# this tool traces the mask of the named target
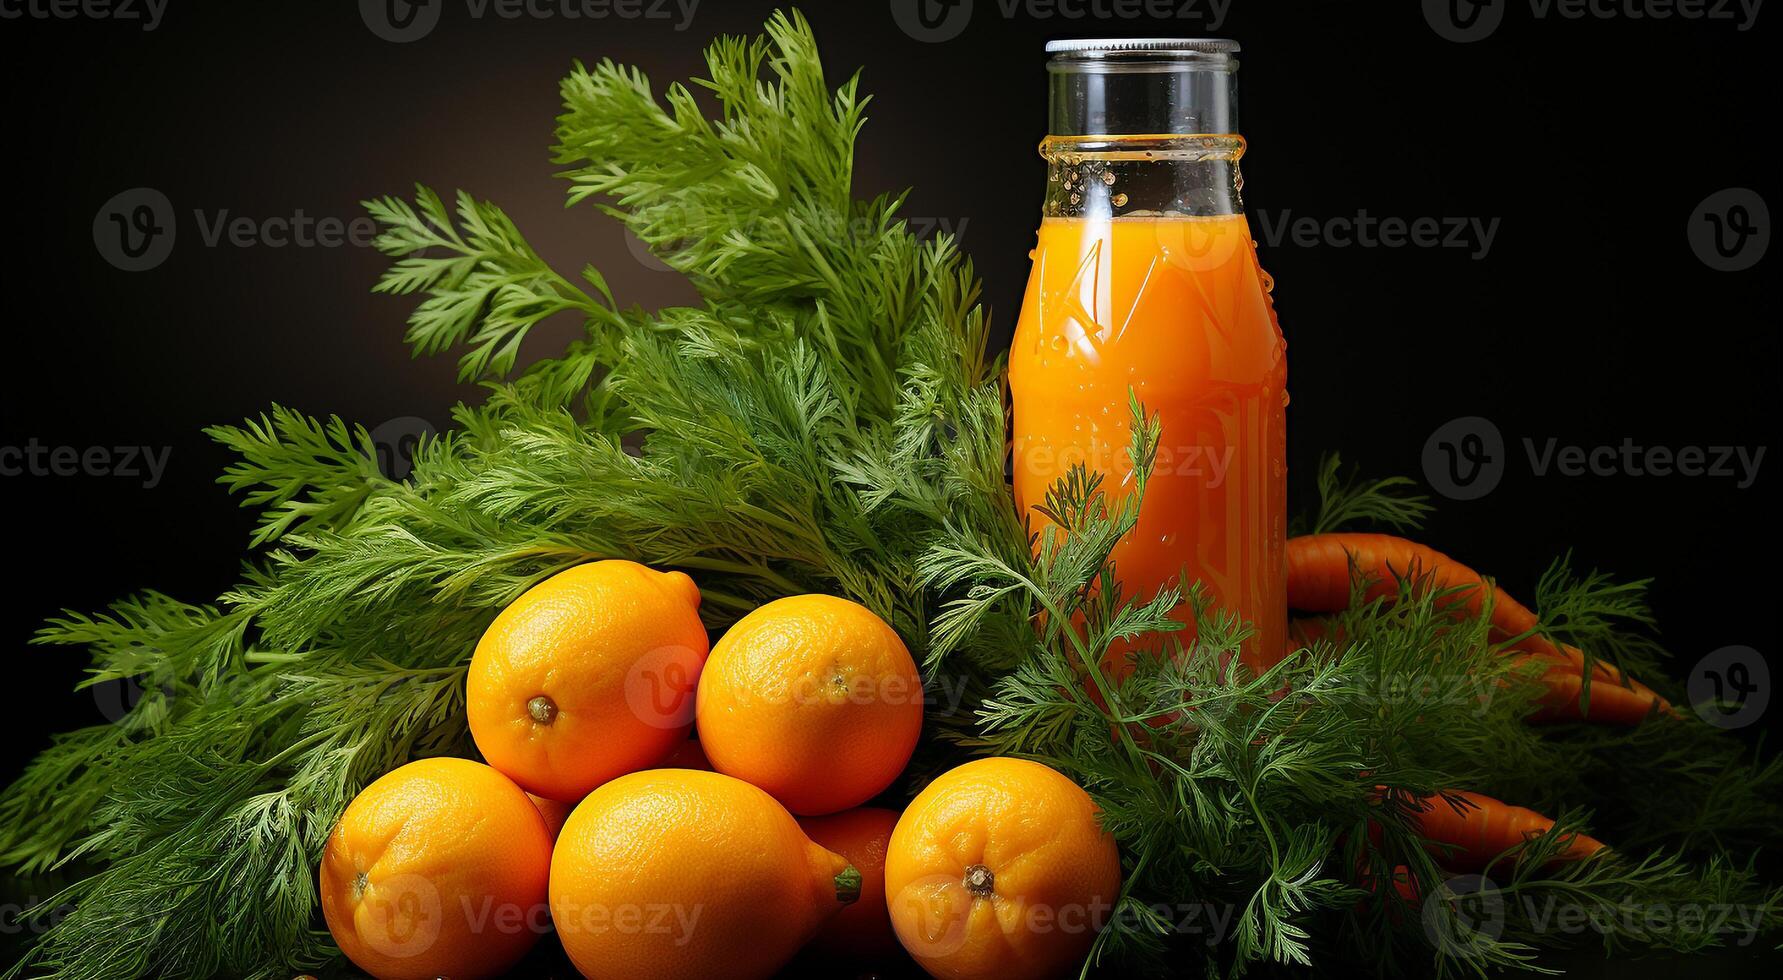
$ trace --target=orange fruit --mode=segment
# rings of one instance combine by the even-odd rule
[[[690,738],[682,741],[666,756],[650,768],[659,769],[691,769],[709,771],[713,770],[697,739]]]
[[[696,703],[699,738],[714,769],[762,787],[797,814],[818,815],[856,807],[884,790],[901,773],[921,733],[924,691],[916,666],[902,640],[883,620],[858,603],[826,594],[783,598],[757,608],[732,626],[714,647],[699,682]]]
[[[688,738],[680,741],[669,753],[649,769],[694,769],[711,771],[711,767],[704,755],[696,738]],[[578,801],[573,802],[559,801],[529,793],[529,797],[543,816],[554,842]]]
[[[575,967],[586,976],[641,979],[707,976],[751,978],[772,976],[844,904],[859,896],[860,875],[845,859],[808,840],[791,815],[761,789],[719,773],[671,769],[643,771],[618,778],[593,791],[575,810],[562,831],[550,865],[550,905],[559,938]]]
[[[573,811],[575,804],[551,799],[528,793],[528,797],[542,816],[552,840],[555,841],[569,815]]]
[[[880,959],[898,954],[901,950],[885,906],[884,864],[890,837],[900,814],[884,808],[862,807],[830,815],[800,818],[799,823],[812,841],[846,858],[861,874],[861,898],[827,920],[810,946],[815,950],[845,959]]]
[[[327,840],[318,879],[323,915],[338,947],[360,968],[378,978],[492,977],[501,973],[523,957],[549,923],[545,913],[552,843],[543,818],[521,789],[493,768],[461,758],[434,758],[408,763],[368,785],[347,807]]]
[[[660,572],[630,561],[608,560],[581,565],[558,574],[529,589],[498,615],[478,644],[467,675],[467,712],[471,733],[484,759],[533,794],[573,803],[607,780],[652,765],[688,736],[696,680],[708,650],[708,636],[698,616],[699,592],[690,578],[681,572]]]
[[[1077,972],[1099,929],[1108,921],[1119,892],[1121,871],[1116,841],[1100,827],[1097,809],[1087,793],[1065,776],[1041,763],[992,757],[967,763],[939,776],[909,804],[891,837],[884,869],[889,915],[900,942],[929,974],[949,980],[1041,978]]]

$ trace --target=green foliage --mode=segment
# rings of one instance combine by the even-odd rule
[[[585,314],[591,327],[618,323],[609,308],[596,305],[584,292],[554,271],[533,252],[510,221],[497,207],[459,192],[455,223],[441,198],[429,188],[417,186],[415,206],[391,196],[366,202],[367,211],[385,227],[375,243],[384,254],[402,257],[377,284],[377,291],[401,295],[425,291],[427,295],[410,318],[407,340],[419,354],[436,354],[464,344],[470,349],[460,358],[461,380],[508,373],[516,363],[522,341],[535,324],[557,313],[574,310]],[[605,283],[590,267],[584,278],[612,305]]]
[[[30,872],[61,866],[92,872],[47,903],[75,905],[11,975],[284,977],[339,961],[315,908],[313,873],[330,825],[365,783],[415,757],[475,754],[464,724],[463,671],[479,635],[502,607],[544,577],[590,559],[625,558],[688,570],[701,585],[705,620],[718,629],[768,598],[819,590],[855,597],[891,622],[962,711],[936,710],[914,777],[967,752],[1025,755],[1064,770],[1093,792],[1125,856],[1124,894],[1091,962],[1124,971],[1204,959],[1210,971],[1384,956],[1415,973],[1518,963],[1566,937],[1540,927],[1517,902],[1496,933],[1468,932],[1462,893],[1412,907],[1371,885],[1403,865],[1434,894],[1444,875],[1404,818],[1402,800],[1462,787],[1562,813],[1593,804],[1623,853],[1548,869],[1557,834],[1525,845],[1495,873],[1502,893],[1591,902],[1739,902],[1772,926],[1777,899],[1721,854],[1774,839],[1779,771],[1694,720],[1660,718],[1632,731],[1528,728],[1534,685],[1488,643],[1483,624],[1457,623],[1419,582],[1334,618],[1346,648],[1321,642],[1259,677],[1236,658],[1249,633],[1196,587],[1126,596],[1107,556],[1136,520],[1157,446],[1159,424],[1133,403],[1132,485],[1115,496],[1081,466],[1055,486],[1030,524],[1014,512],[1005,478],[1005,408],[972,267],[947,236],[921,241],[898,217],[899,197],[852,198],[853,145],[865,103],[852,79],[831,90],[804,20],[777,15],[760,39],[720,39],[707,52],[707,78],[657,95],[638,71],[605,61],[565,78],[554,150],[574,204],[587,200],[617,218],[700,290],[697,307],[620,310],[597,270],[565,277],[542,261],[498,207],[465,194],[367,201],[393,265],[377,290],[420,297],[407,333],[418,354],[457,351],[463,376],[486,385],[482,403],[457,407],[452,431],[418,445],[407,479],[384,476],[365,429],[283,408],[209,433],[238,456],[221,480],[261,513],[240,583],[208,606],[148,594],[50,623],[39,641],[88,651],[92,684],[135,684],[143,693],[115,723],[63,734],[0,798],[0,862]],[[1639,590],[1557,565],[1538,596],[1555,636],[1622,663],[1651,663]],[[1414,527],[1428,509],[1405,480],[1340,478],[1335,457],[1321,467],[1315,531],[1359,521]],[[531,327],[558,315],[579,318],[584,332],[563,351],[520,367]],[[1605,941],[1696,948],[1715,933],[1622,927]],[[1217,934],[1182,930],[1189,903],[1231,913]],[[1197,621],[1192,645],[1177,631],[1186,608]],[[718,106],[708,120],[694,89]]]
[[[1343,473],[1340,455],[1331,452],[1321,460],[1316,479],[1319,496],[1318,510],[1310,522],[1298,518],[1291,529],[1293,534],[1314,534],[1331,532],[1357,523],[1367,523],[1399,531],[1417,530],[1431,509],[1426,496],[1409,492],[1416,485],[1406,477],[1390,477],[1363,481],[1356,472]]]
[[[145,692],[116,723],[66,734],[0,797],[0,857],[28,872],[76,861],[97,869],[51,902],[75,904],[19,969],[83,978],[159,975],[287,976],[336,956],[314,912],[313,871],[329,826],[368,781],[414,757],[474,752],[464,731],[462,673],[479,634],[498,610],[544,576],[594,558],[627,558],[690,570],[702,585],[706,619],[720,627],[767,598],[808,590],[850,594],[889,619],[922,655],[931,610],[914,565],[942,524],[957,521],[1015,561],[1027,553],[1021,525],[1002,503],[1003,413],[972,269],[949,238],[920,241],[897,216],[897,199],[851,200],[852,143],[862,121],[852,82],[830,93],[805,22],[777,16],[763,39],[719,41],[709,53],[710,88],[723,116],[708,124],[683,86],[671,87],[665,112],[638,73],[606,62],[566,79],[558,149],[575,201],[599,199],[701,288],[703,306],[650,312],[616,309],[600,273],[586,268],[576,282],[545,265],[499,208],[459,193],[454,208],[431,190],[366,203],[385,228],[377,245],[395,260],[378,291],[421,296],[407,335],[419,354],[459,350],[463,376],[487,381],[486,401],[457,409],[454,431],[421,443],[406,481],[383,476],[365,429],[284,409],[209,433],[238,454],[222,481],[260,512],[253,564],[215,606],[190,606],[150,593],[97,616],[70,615],[46,628],[42,641],[89,649],[94,682],[134,682]],[[562,353],[515,371],[529,328],[559,313],[582,318],[585,334]]]
[[[1777,767],[1746,762],[1719,776],[1690,759],[1693,752],[1724,766],[1747,755],[1699,720],[1661,718],[1628,732],[1579,725],[1547,730],[1523,722],[1536,708],[1538,666],[1518,664],[1491,642],[1486,617],[1459,623],[1448,610],[1455,593],[1432,588],[1429,576],[1400,582],[1396,593],[1332,617],[1328,634],[1346,638],[1341,653],[1325,639],[1259,676],[1239,659],[1248,632],[1193,587],[1186,597],[1198,625],[1185,648],[1172,613],[1186,598],[1175,590],[1122,598],[1107,562],[1112,545],[1135,523],[1158,431],[1134,405],[1133,492],[1111,506],[1097,474],[1074,468],[1049,495],[1038,557],[1030,569],[949,540],[924,559],[925,580],[963,595],[944,607],[936,632],[955,637],[991,604],[1021,593],[1045,613],[1025,661],[993,681],[968,744],[981,751],[1030,757],[1067,771],[1091,791],[1122,846],[1128,871],[1112,927],[1100,934],[1095,959],[1179,973],[1185,956],[1205,957],[1210,970],[1235,973],[1254,963],[1326,964],[1346,956],[1388,972],[1482,975],[1493,967],[1541,968],[1540,950],[1592,940],[1609,949],[1646,945],[1688,951],[1748,937],[1723,927],[1776,929],[1783,897],[1724,854],[1774,837]],[[1561,815],[1554,832],[1512,847],[1477,876],[1453,877],[1405,818],[1410,803],[1465,786]],[[1404,517],[1401,481],[1337,482],[1334,460],[1321,468],[1321,530],[1339,527],[1329,514]],[[1572,864],[1551,859],[1585,825],[1581,805],[1629,808],[1616,851]],[[1576,583],[1556,570],[1552,597],[1578,608],[1608,609],[1595,595],[1626,592],[1593,575]],[[1676,781],[1690,789],[1672,812],[1649,819],[1652,788]],[[1410,879],[1422,901],[1373,884]],[[1667,742],[1684,746],[1652,763],[1639,752]],[[1607,612],[1593,627],[1627,629]]]

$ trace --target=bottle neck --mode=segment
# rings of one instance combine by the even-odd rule
[[[1203,217],[1241,214],[1243,182],[1240,163],[1246,144],[1237,134],[1110,136],[1049,135],[1039,148],[1049,167],[1043,210],[1044,218],[1109,219],[1126,216],[1182,216]]]
[[[1049,45],[1049,135],[1040,147],[1049,169],[1044,217],[1110,218],[1127,215],[1214,216],[1242,214],[1240,160],[1245,148],[1237,123],[1237,43],[1219,39],[1114,39],[1055,42]]]
[[[1057,54],[1048,61],[1048,133],[1060,136],[1087,136],[1117,134],[1238,134],[1237,58],[1229,52],[1164,50],[1122,51],[1090,50]]]

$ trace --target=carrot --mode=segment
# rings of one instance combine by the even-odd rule
[[[1584,721],[1631,726],[1644,720],[1656,702],[1666,711],[1670,706],[1638,681],[1623,687],[1601,673],[1594,674],[1594,684],[1588,709],[1581,712],[1579,702],[1583,679],[1577,663],[1562,656],[1519,652],[1511,654],[1520,662],[1536,661],[1548,664],[1548,668],[1537,680],[1547,689],[1537,703],[1541,706],[1528,720],[1538,724]],[[1289,620],[1287,656],[1322,639],[1329,639],[1342,649],[1343,634],[1326,619],[1306,617]]]
[[[1392,535],[1369,533],[1329,533],[1291,538],[1287,548],[1288,578],[1287,596],[1290,608],[1311,612],[1334,612],[1349,608],[1351,559],[1370,583],[1365,598],[1372,600],[1397,594],[1399,580],[1428,576],[1434,589],[1457,590],[1450,601],[1470,616],[1479,616],[1488,586],[1482,575],[1466,565],[1430,547]],[[1533,631],[1540,622],[1535,613],[1501,590],[1492,589],[1491,623],[1495,641],[1518,637],[1512,648],[1540,655],[1562,657],[1582,669],[1584,657],[1576,648],[1558,646]],[[1595,663],[1593,676],[1622,680],[1612,664]]]
[[[1538,702],[1541,707],[1526,720],[1536,723],[1559,723],[1573,721],[1587,721],[1616,725],[1634,725],[1643,722],[1655,708],[1666,714],[1677,714],[1669,702],[1638,682],[1629,681],[1627,686],[1595,677],[1590,690],[1588,708],[1581,710],[1580,700],[1584,679],[1580,673],[1560,667],[1552,667],[1539,679],[1546,690]]]
[[[1637,683],[1632,688],[1620,686],[1603,678],[1597,678],[1592,689],[1588,710],[1579,708],[1583,677],[1565,660],[1520,653],[1514,655],[1520,662],[1535,661],[1549,663],[1548,669],[1536,679],[1546,689],[1538,701],[1539,709],[1527,717],[1528,722],[1542,724],[1584,721],[1617,725],[1634,725],[1644,720],[1657,702],[1662,710],[1670,710],[1668,703]],[[1321,620],[1297,619],[1290,622],[1287,655],[1292,655],[1328,633]],[[1342,640],[1340,634],[1336,639],[1341,652]],[[1285,687],[1276,700],[1288,693]]]
[[[1432,842],[1431,851],[1442,865],[1454,871],[1475,872],[1483,870],[1508,849],[1553,830],[1554,821],[1532,810],[1507,804],[1479,793],[1452,791],[1442,794],[1413,799],[1408,807],[1414,828]],[[1575,834],[1556,852],[1555,862],[1579,860],[1602,851],[1606,845],[1584,834]]]
[[[1429,577],[1433,588],[1458,590],[1450,601],[1470,616],[1479,616],[1487,586],[1483,577],[1473,569],[1429,547],[1392,535],[1369,533],[1327,533],[1290,538],[1287,547],[1288,578],[1287,595],[1290,608],[1308,612],[1336,612],[1350,607],[1352,561],[1370,583],[1365,597],[1370,600],[1396,595],[1399,580]],[[1532,631],[1539,622],[1534,613],[1501,591],[1496,590],[1490,619],[1498,640]],[[1551,643],[1544,640],[1529,653],[1558,653]]]
[[[1552,664],[1541,680],[1549,690],[1533,720],[1540,722],[1587,720],[1630,725],[1644,718],[1655,704],[1665,713],[1675,713],[1667,700],[1613,666],[1599,661],[1592,665],[1592,686],[1589,711],[1580,711],[1578,703],[1585,663],[1584,653],[1569,645],[1557,645],[1534,631],[1540,620],[1532,611],[1507,594],[1490,586],[1477,571],[1427,546],[1392,535],[1367,533],[1329,533],[1290,538],[1287,548],[1287,596],[1290,609],[1327,614],[1349,608],[1352,563],[1368,583],[1366,600],[1397,595],[1399,581],[1428,579],[1434,590],[1455,590],[1447,601],[1462,615],[1479,617],[1488,589],[1492,589],[1491,625],[1494,641],[1513,640],[1510,649]],[[1296,621],[1303,637],[1316,636],[1304,622]]]

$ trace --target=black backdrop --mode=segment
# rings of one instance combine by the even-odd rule
[[[1770,458],[1753,476],[1539,473],[1524,446],[1767,447],[1779,350],[1770,257],[1740,271],[1764,249],[1776,166],[1760,164],[1772,107],[1776,29],[1765,18],[1709,3],[1710,17],[1655,19],[1639,0],[1567,17],[1563,2],[1432,3],[960,0],[913,20],[914,2],[808,4],[834,81],[860,65],[873,100],[857,160],[861,193],[912,187],[907,215],[960,236],[983,276],[999,335],[1007,338],[1021,294],[1044,174],[1034,148],[1043,128],[1042,41],[1059,36],[1218,35],[1240,38],[1247,201],[1290,347],[1296,501],[1305,501],[1317,454],[1334,447],[1372,473],[1421,475],[1433,433],[1460,417],[1443,435],[1501,434],[1493,491],[1440,502],[1428,539],[1526,595],[1549,558],[1571,547],[1581,564],[1656,581],[1652,598],[1679,673],[1730,644],[1771,652],[1772,579],[1758,559],[1778,546]],[[96,697],[68,693],[82,666],[74,653],[25,647],[33,628],[61,608],[91,609],[143,586],[204,600],[231,584],[250,521],[214,481],[227,459],[198,429],[280,403],[378,426],[388,438],[447,421],[448,406],[476,390],[455,384],[452,358],[413,361],[400,338],[409,302],[368,294],[383,260],[364,245],[317,243],[360,215],[355,201],[425,183],[498,201],[551,261],[600,266],[622,301],[658,306],[692,297],[677,277],[639,259],[617,224],[585,207],[567,212],[547,154],[559,79],[574,58],[636,62],[659,82],[695,74],[711,34],[753,32],[773,5],[763,2],[639,3],[643,17],[569,17],[561,0],[539,0],[513,19],[499,0],[433,0],[399,44],[381,3],[168,3],[63,17],[49,0],[0,0],[0,78],[7,94],[6,391],[0,402],[0,507],[14,574],[0,618],[14,708],[0,713],[7,777],[56,730],[101,719]],[[162,193],[176,220],[172,248],[154,268],[127,272],[108,213],[132,214],[143,187]],[[1345,243],[1365,220],[1465,222],[1462,247]],[[80,452],[79,476],[4,447]],[[1718,216],[1742,250],[1727,258],[1701,235]],[[114,449],[133,445],[166,457],[158,476]],[[235,218],[249,218],[248,245],[210,234]],[[274,242],[308,218],[308,244]],[[567,324],[535,335],[541,349],[570,334]]]

